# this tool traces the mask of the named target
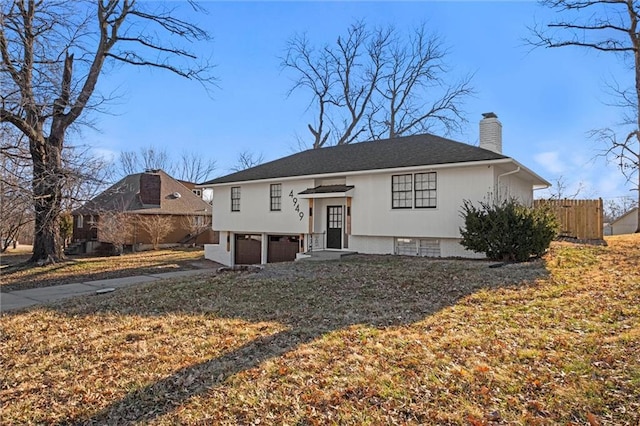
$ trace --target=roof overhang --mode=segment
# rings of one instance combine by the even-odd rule
[[[436,164],[389,168],[371,169],[350,171],[291,176],[276,177],[272,178],[258,179],[209,184],[201,184],[196,187],[203,188],[211,188],[240,185],[260,182],[265,183],[282,182],[294,180],[309,179],[320,179],[341,178],[347,176],[356,176],[361,175],[385,173],[408,172],[422,170],[435,170],[448,168],[465,167],[469,167],[510,163],[514,163],[516,161],[508,157],[500,159],[450,163]]]
[[[352,192],[355,186],[351,185],[327,185],[323,186],[321,185],[298,193],[299,198],[306,199],[332,198],[341,197],[349,197],[354,196]]]
[[[529,174],[532,178],[532,185],[534,190],[546,189],[552,186],[552,184],[531,170],[525,166],[519,163],[518,161],[511,159],[514,164],[523,171]]]
[[[200,188],[212,188],[255,183],[276,183],[294,180],[309,179],[320,179],[341,178],[347,176],[354,176],[370,174],[387,173],[400,173],[425,170],[432,171],[451,168],[470,167],[498,165],[505,164],[511,164],[521,168],[521,172],[527,172],[532,178],[532,184],[535,189],[543,189],[552,186],[549,182],[512,158],[508,157],[499,159],[437,164],[428,164],[416,166],[374,169],[305,175],[279,177],[262,179],[249,180],[229,182],[205,185],[201,183],[195,187]]]

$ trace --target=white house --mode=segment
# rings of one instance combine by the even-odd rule
[[[309,150],[209,181],[200,186],[213,189],[213,229],[220,232],[219,244],[205,245],[205,257],[226,265],[263,263],[292,260],[306,252],[324,250],[341,250],[375,254],[398,254],[443,257],[479,257],[460,246],[461,209],[464,200],[487,201],[496,197],[514,197],[527,204],[533,203],[533,189],[551,186],[548,182],[512,158],[502,155],[501,124],[494,113],[486,113],[480,123],[480,148],[429,134],[418,135]]]
[[[613,235],[630,234],[635,233],[638,227],[638,208],[634,208],[629,211],[620,217],[608,224],[608,228],[606,235]]]

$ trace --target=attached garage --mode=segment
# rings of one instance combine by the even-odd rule
[[[268,243],[267,262],[270,263],[291,261],[295,260],[297,254],[299,250],[299,236],[270,235],[268,238]]]
[[[248,264],[252,265],[261,263],[261,253],[262,239],[260,235],[240,234],[236,234],[235,241],[235,264]]]

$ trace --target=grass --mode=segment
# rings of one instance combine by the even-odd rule
[[[29,253],[20,252],[3,254],[0,260],[2,267],[0,271],[0,284],[2,291],[10,291],[87,281],[174,271],[198,269],[198,264],[203,261],[203,249],[178,249],[138,252],[108,257],[77,256],[69,257],[66,261],[42,266],[34,266],[26,263],[30,257]]]
[[[349,424],[427,424],[638,425],[640,414],[640,236],[610,237],[608,248],[555,243],[544,261],[493,268],[488,262],[441,260],[387,256],[355,256],[338,263],[299,263],[271,265],[258,274],[234,273],[164,281],[88,298],[2,315],[0,397],[4,424],[257,424],[302,425]]]

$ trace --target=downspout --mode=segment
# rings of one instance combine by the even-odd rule
[[[501,178],[509,175],[518,173],[521,171],[521,167],[519,165],[516,169],[502,174],[498,175],[497,179],[496,190],[496,202],[498,202],[499,198],[498,192],[500,189],[500,180]]]

